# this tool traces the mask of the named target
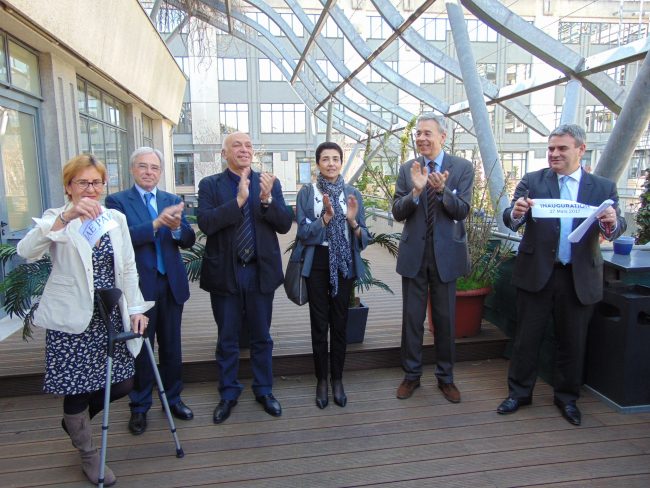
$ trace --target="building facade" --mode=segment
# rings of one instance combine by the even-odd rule
[[[0,5],[0,243],[16,244],[32,226],[32,217],[40,217],[45,209],[63,204],[65,199],[61,176],[63,164],[78,153],[93,153],[106,164],[109,178],[107,192],[119,191],[131,185],[128,160],[130,152],[142,144],[160,148],[167,157],[165,188],[174,188],[172,131],[180,112],[186,79],[145,12],[136,0],[113,0],[109,2],[97,2],[93,0],[1,0]],[[0,282],[10,269],[0,266]]]

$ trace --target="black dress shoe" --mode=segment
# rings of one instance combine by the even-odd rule
[[[554,399],[554,404],[559,408],[561,412],[563,417],[571,424],[577,426],[581,426],[581,413],[577,406],[576,406],[574,402],[568,403],[564,403],[557,399]]]
[[[128,425],[130,432],[135,435],[140,435],[146,431],[147,425],[146,413],[142,412],[132,412]]]
[[[176,418],[182,420],[190,420],[194,418],[193,412],[183,401],[179,401],[179,402],[175,404],[170,406],[170,410],[172,415]]]
[[[256,401],[262,404],[266,413],[273,416],[277,417],[281,416],[282,412],[281,406],[279,402],[275,399],[272,393],[261,396],[256,396]]]
[[[317,381],[316,394],[316,404],[319,409],[324,409],[328,404],[328,383],[326,379],[321,379]]]
[[[237,400],[221,400],[215,409],[213,415],[213,421],[215,424],[219,424],[225,421],[230,415],[232,408],[237,404]]]
[[[507,397],[497,408],[497,413],[502,414],[508,414],[513,413],[519,409],[519,407],[529,405],[533,402],[530,398],[516,399],[511,397]]]
[[[341,407],[345,407],[347,403],[347,397],[344,391],[342,380],[338,379],[339,380],[332,380],[332,391],[335,404]]]

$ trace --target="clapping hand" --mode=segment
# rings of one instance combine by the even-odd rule
[[[413,182],[413,196],[417,198],[421,194],[425,187],[427,183],[428,179],[428,170],[418,162],[416,160],[411,167],[410,171],[411,173],[411,178]]]
[[[244,206],[249,196],[249,187],[250,183],[249,176],[251,170],[249,166],[241,170],[240,179],[238,187],[237,202],[240,208]]]
[[[182,214],[184,207],[184,201],[177,204],[167,207],[161,212],[157,218],[160,224],[166,226],[171,230],[175,230],[179,228],[181,224],[181,220]]]
[[[349,195],[347,201],[347,219],[351,226],[355,225],[358,212],[359,205],[357,200],[354,195]]]
[[[324,215],[323,216],[323,220],[326,226],[329,223],[334,216],[334,210],[329,197],[326,193],[323,196],[323,204],[325,211]]]
[[[260,201],[267,201],[271,194],[274,183],[276,179],[276,176],[272,174],[267,172],[260,173]]]

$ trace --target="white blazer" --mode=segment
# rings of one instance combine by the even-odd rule
[[[17,245],[17,251],[19,255],[29,261],[40,259],[45,253],[49,253],[52,261],[52,270],[45,287],[37,309],[34,315],[34,324],[40,327],[75,334],[83,333],[90,324],[94,306],[94,289],[92,255],[92,247],[79,232],[82,222],[79,218],[73,220],[65,227],[57,231],[50,231],[60,213],[69,208],[69,204],[62,207],[46,210],[42,218],[34,218],[35,226]],[[113,247],[114,259],[115,286],[123,292],[119,304],[125,331],[131,330],[130,315],[147,312],[156,302],[144,300],[140,290],[135,258],[126,218],[121,212],[102,207],[104,212],[109,212],[119,226],[108,232]],[[142,339],[134,339],[127,342],[127,347],[135,358],[142,347]]]

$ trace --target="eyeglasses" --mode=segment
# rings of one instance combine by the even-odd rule
[[[106,183],[102,180],[95,180],[91,181],[85,180],[76,180],[72,182],[75,183],[80,189],[84,190],[88,189],[88,187],[92,186],[94,190],[102,190]]]

